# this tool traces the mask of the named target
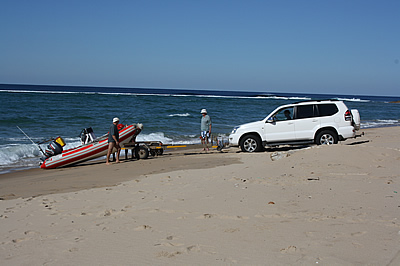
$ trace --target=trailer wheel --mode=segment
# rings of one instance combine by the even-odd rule
[[[160,156],[161,155],[162,155],[164,150],[162,149],[157,149],[156,152],[156,154]]]
[[[138,147],[136,148],[135,149],[135,155],[136,159],[147,159],[149,155],[149,152],[147,148],[143,147]]]

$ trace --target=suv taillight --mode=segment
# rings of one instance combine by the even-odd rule
[[[348,110],[347,110],[344,115],[345,121],[352,121],[352,115],[350,111]]]

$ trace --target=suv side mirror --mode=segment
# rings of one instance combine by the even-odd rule
[[[276,121],[275,117],[269,117],[266,122],[269,123],[274,123]]]

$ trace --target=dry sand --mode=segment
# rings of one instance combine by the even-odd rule
[[[261,265],[400,265],[400,127],[365,130],[366,135],[360,139],[348,140],[334,146],[313,146],[306,148],[282,148],[260,153],[238,153],[238,149],[229,149],[222,153],[213,151],[206,154],[195,151],[172,152],[153,159],[125,162],[108,166],[101,162],[92,162],[69,168],[50,170],[35,169],[0,176],[0,234],[0,265]]]

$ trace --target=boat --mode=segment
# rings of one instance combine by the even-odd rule
[[[62,148],[65,144],[64,140],[60,137],[57,138],[50,143],[44,153],[40,167],[44,169],[49,169],[63,167],[93,159],[107,155],[108,147],[108,133],[96,139],[91,128],[87,128],[81,131],[81,137],[82,145],[76,147],[71,149],[65,150]],[[134,124],[130,125],[119,125],[119,139],[121,148],[126,143],[135,141],[136,136],[140,133],[143,128],[143,124]]]

